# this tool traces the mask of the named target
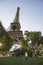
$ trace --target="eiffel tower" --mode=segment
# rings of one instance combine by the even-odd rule
[[[14,42],[19,42],[22,38],[23,40],[23,32],[20,30],[21,28],[19,20],[19,15],[20,7],[17,7],[17,9],[15,17],[13,21],[10,25],[8,33],[9,33],[11,37],[16,41]]]

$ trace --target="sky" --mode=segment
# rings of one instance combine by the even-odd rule
[[[0,20],[5,28],[6,29],[9,27],[11,22],[13,22],[13,20],[14,20],[17,8],[18,7],[20,7],[20,17],[19,15],[20,20],[19,20],[21,27],[21,31],[22,29],[24,33],[25,30],[32,31],[41,31],[43,35],[43,0],[0,0]]]

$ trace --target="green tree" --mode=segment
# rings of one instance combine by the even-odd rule
[[[30,35],[29,36],[33,44],[37,43],[37,45],[41,37],[41,32],[40,31],[38,32],[30,32]]]
[[[9,50],[11,47],[13,43],[13,40],[8,33],[8,31],[7,33],[4,27],[3,28],[1,21],[0,24],[0,51],[9,51]]]
[[[25,31],[24,35],[25,33],[25,37],[27,42],[31,40],[32,44],[38,43],[41,37],[41,32],[39,31],[40,32],[33,31],[35,32],[31,32]]]
[[[37,31],[30,32],[26,31],[25,34],[25,38],[27,42],[26,45],[31,39],[31,44],[29,44],[27,49],[30,55],[32,52],[32,55],[36,55],[40,54],[40,50],[42,54],[43,54],[43,40],[43,36],[42,36],[40,31],[37,32]],[[40,45],[41,43],[42,45]],[[42,51],[41,51],[41,50],[42,50]]]
[[[30,40],[30,36],[29,38],[30,32],[29,31],[25,31],[24,36],[25,41],[25,45],[28,46],[28,44],[27,44]]]
[[[39,41],[39,44],[43,44],[43,37],[42,35]]]
[[[21,48],[25,47],[25,40],[23,39],[22,40],[21,39],[19,43],[21,47]]]

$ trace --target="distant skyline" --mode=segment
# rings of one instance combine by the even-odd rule
[[[21,28],[24,32],[25,30],[32,31],[41,31],[43,34],[43,0],[0,0],[0,21],[2,21],[2,23],[6,30],[8,28],[11,22],[13,22],[13,20],[14,20],[17,8],[18,7],[20,7],[20,22]]]

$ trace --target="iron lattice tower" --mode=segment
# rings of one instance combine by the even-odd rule
[[[19,20],[19,15],[20,7],[17,7],[17,9],[15,17],[13,21],[10,25],[8,33],[10,34],[10,37],[11,35],[13,39],[18,42],[19,40],[23,39],[23,34],[21,30],[20,31],[21,28]]]

